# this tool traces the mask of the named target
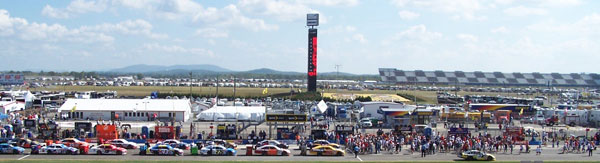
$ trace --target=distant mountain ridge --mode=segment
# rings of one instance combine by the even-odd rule
[[[134,65],[128,66],[121,68],[109,70],[109,72],[135,73],[139,73],[160,72],[164,72],[180,70],[193,71],[198,70],[202,71],[223,72],[231,72],[231,70],[227,69],[214,65],[207,64],[189,65],[181,65],[163,66],[155,65],[137,64],[139,65]]]
[[[106,71],[106,72],[127,73],[133,73],[156,74],[185,74],[191,72],[195,74],[222,74],[226,73],[245,74],[258,74],[293,75],[303,75],[306,73],[302,72],[284,71],[279,71],[267,68],[263,68],[250,70],[246,71],[234,71],[229,69],[214,65],[208,64],[186,65],[178,65],[164,66],[156,65],[136,64],[138,65],[133,65]],[[334,76],[338,74],[337,72],[324,72],[322,73],[318,73],[319,75],[330,76]],[[356,74],[341,72],[339,72],[339,76],[361,76]],[[367,75],[372,75],[370,74],[364,74]]]

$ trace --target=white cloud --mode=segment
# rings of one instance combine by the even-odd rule
[[[194,15],[192,19],[192,23],[205,26],[216,27],[240,27],[248,29],[255,31],[259,31],[264,30],[264,31],[277,30],[279,27],[273,24],[267,24],[263,19],[258,19],[250,18],[242,14],[238,8],[234,5],[228,5],[221,9],[214,8],[210,7],[205,9],[198,13]]]
[[[571,37],[578,37],[576,38],[585,37],[590,37],[594,38],[600,35],[600,28],[597,27],[600,26],[600,14],[594,13],[593,14],[585,16],[577,21],[570,23],[545,22],[537,23],[528,26],[525,28],[533,32],[541,32],[552,33],[555,35],[563,35]]]
[[[168,38],[168,35],[164,34],[160,34],[154,33],[152,31],[153,26],[147,21],[140,19],[135,20],[128,20],[120,22],[116,24],[112,24],[106,23],[98,25],[92,26],[84,26],[80,27],[80,31],[85,31],[104,32],[109,33],[114,32],[122,34],[135,35],[141,35],[145,36],[149,38],[157,39],[161,39]]]
[[[60,24],[54,24],[50,25],[45,23],[38,23],[34,22],[30,23],[26,20],[21,18],[16,18],[10,17],[8,11],[4,10],[0,10],[0,32],[0,36],[9,37],[16,37],[23,40],[32,40],[49,41],[54,42],[58,41],[81,42],[86,43],[99,42],[103,42],[108,43],[114,41],[114,38],[103,33],[97,32],[87,31],[83,31],[79,29],[70,29]]]
[[[62,10],[54,8],[49,5],[46,5],[43,9],[42,11],[42,15],[53,18],[68,18],[69,16],[70,15],[66,12]]]
[[[504,12],[504,13],[509,15],[512,16],[520,16],[537,15],[546,15],[548,12],[544,9],[540,8],[536,8],[521,6],[516,6],[518,7],[513,7],[505,9]]]
[[[512,4],[514,1],[515,0],[495,0],[495,1],[497,4],[506,5]]]
[[[367,41],[364,35],[362,34],[354,34],[352,37],[352,39],[359,42],[360,43],[367,43]]]
[[[308,5],[312,5],[329,6],[343,6],[350,7],[358,5],[359,1],[357,0],[300,0],[297,2],[303,3]]]
[[[485,9],[484,5],[480,4],[480,1],[476,0],[433,0],[429,1],[413,0],[393,0],[392,4],[400,8],[413,8],[415,7],[424,9],[428,9],[434,12],[448,13],[454,19],[477,20],[485,20],[487,17],[479,15],[476,13],[481,10]]]
[[[500,33],[504,34],[509,32],[509,31],[506,27],[502,26],[495,28],[490,30],[491,33]]]
[[[238,4],[241,9],[247,12],[256,13],[263,15],[272,16],[278,19],[278,20],[287,21],[299,20],[303,19],[306,15],[306,13],[313,13],[317,11],[311,9],[305,5],[300,3],[294,3],[290,1],[283,1],[261,0],[241,0]]]
[[[197,29],[195,34],[202,37],[207,38],[223,38],[228,37],[228,32],[220,30],[218,30],[215,28],[203,28],[201,29]]]
[[[458,34],[457,37],[458,38],[464,41],[472,42],[476,42],[478,41],[478,37],[470,34]]]
[[[42,15],[53,18],[68,18],[74,15],[75,14],[84,14],[90,12],[103,12],[107,7],[107,5],[108,1],[106,0],[90,1],[80,0],[77,0],[73,1],[64,9],[53,8],[52,6],[48,5],[45,6],[42,11]]]
[[[417,13],[415,13],[410,11],[404,10],[400,11],[399,10],[398,15],[399,15],[401,19],[407,20],[411,20],[419,17],[420,15]]]
[[[581,4],[583,3],[579,0],[535,0],[543,6],[554,7],[559,7],[576,6]]]
[[[389,38],[388,39],[384,39],[381,43],[385,46],[389,45],[394,42],[398,41],[402,41],[414,43],[429,43],[433,41],[441,39],[443,36],[441,33],[437,32],[428,31],[426,26],[422,24],[420,25],[412,26],[405,30],[397,33],[393,35]]]
[[[143,45],[143,49],[147,51],[160,51],[170,53],[189,54],[195,55],[210,56],[214,56],[213,52],[209,50],[200,48],[185,48],[180,46],[174,45],[161,45],[157,43],[152,43],[150,44],[145,44]]]

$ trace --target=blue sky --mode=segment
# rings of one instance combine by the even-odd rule
[[[467,0],[329,0],[279,1],[257,0],[223,1],[162,0],[34,1],[15,1],[1,0],[0,6],[0,57],[4,60],[0,66],[0,70],[38,70],[71,71],[106,70],[137,64],[165,65],[186,64],[212,64],[234,70],[248,70],[260,68],[269,68],[284,71],[305,72],[307,67],[307,29],[305,25],[306,13],[320,13],[321,22],[319,27],[318,72],[335,72],[335,65],[341,65],[340,71],[361,74],[377,74],[378,68],[387,68],[456,71],[547,72],[574,73],[585,72],[597,72],[600,50],[600,1],[570,0],[489,0],[485,1]]]

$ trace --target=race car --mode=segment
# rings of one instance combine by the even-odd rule
[[[68,138],[64,139],[63,138],[60,142],[59,140],[59,144],[63,144],[67,146],[77,148],[81,154],[87,154],[89,150],[89,145],[87,142],[81,141],[77,139],[73,138]]]
[[[16,146],[14,146],[10,144],[6,143],[2,143],[1,145],[0,143],[0,153],[5,154],[22,154],[24,152],[24,148]]]
[[[17,146],[25,148],[31,148],[36,146],[40,144],[39,142],[30,140],[31,139],[22,138],[18,138],[20,139],[16,139],[8,141],[8,144],[10,144],[14,146]]]
[[[254,152],[255,155],[261,155],[265,156],[267,155],[284,156],[289,156],[291,152],[287,149],[283,149],[278,147],[274,145],[265,145],[258,147]]]
[[[174,148],[168,145],[164,144],[157,144],[157,145],[150,147],[149,147],[145,145],[141,147],[140,148],[140,155],[145,155],[149,154],[156,155],[172,155],[176,156],[179,155],[183,155],[183,151],[182,149]]]
[[[307,155],[313,155],[320,156],[324,155],[331,156],[343,156],[345,155],[345,151],[335,148],[331,146],[326,145],[324,146],[317,146],[310,149]]]
[[[487,154],[487,153],[476,150],[470,150],[468,151],[463,152],[457,157],[462,158],[466,160],[475,160],[488,161],[492,161],[496,160],[495,156],[491,155],[492,154]]]
[[[224,140],[220,139],[216,139],[212,141],[215,145],[221,145],[226,147],[229,148],[237,149],[237,145],[234,143],[228,142]]]
[[[67,146],[63,144],[51,144],[53,145],[45,146],[36,151],[32,151],[32,154],[71,154],[76,155],[74,154],[79,154],[79,150],[76,148]]]
[[[340,146],[339,144],[331,143],[329,141],[325,140],[316,140],[312,143],[314,144],[309,148],[312,148],[318,146],[328,146],[326,145],[336,148],[338,148],[339,150]]]
[[[255,145],[255,149],[256,149],[264,145],[273,145],[278,147],[280,148],[287,149],[290,147],[286,144],[278,142],[280,141],[272,140],[264,140],[259,142]]]
[[[120,147],[128,149],[137,149],[139,147],[136,143],[130,142],[124,139],[114,139],[108,142],[108,143],[117,146],[115,147]]]
[[[237,151],[235,149],[231,148],[227,148],[221,145],[208,145],[210,146],[203,147],[200,151],[200,155],[221,155],[232,156],[237,155]]]
[[[95,146],[89,149],[89,153],[92,154],[102,155],[105,154],[124,155],[128,154],[127,153],[127,151],[125,148],[119,147],[114,146],[116,145],[108,144],[102,144],[98,146]]]
[[[172,147],[186,150],[190,148],[190,144],[184,143],[174,139],[168,139],[164,141],[163,140],[162,144],[166,144],[171,146]]]

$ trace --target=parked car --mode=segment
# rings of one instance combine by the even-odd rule
[[[24,150],[24,148],[16,146],[14,146],[10,144],[6,143],[2,143],[1,145],[0,143],[0,153],[5,154],[23,154]]]
[[[236,150],[232,148],[228,148],[221,145],[208,145],[210,146],[203,147],[200,151],[200,155],[210,156],[215,155],[221,155],[232,156],[237,155],[237,151]]]
[[[338,144],[328,142],[330,141],[324,140],[315,140],[314,142],[313,140],[313,145],[309,148],[312,148],[318,146],[323,146],[328,145],[338,149],[340,149],[340,145]]]
[[[291,150],[279,148],[278,146],[272,145],[264,145],[255,149],[254,153],[255,155],[259,155],[268,156],[266,155],[273,156],[289,156],[291,152],[289,151]]]
[[[257,149],[259,147],[266,145],[273,145],[278,147],[280,148],[287,149],[290,147],[286,144],[278,142],[280,141],[272,140],[264,140],[259,142],[255,145],[255,149]]]
[[[237,145],[234,143],[225,141],[225,140],[220,139],[216,139],[210,142],[214,143],[216,145],[221,145],[225,147],[230,148],[237,149]]]
[[[181,149],[186,150],[190,148],[190,144],[184,143],[174,139],[167,139],[162,142],[162,144],[166,144],[171,146],[172,147]]]
[[[460,158],[462,158],[466,160],[471,160],[488,161],[493,161],[496,159],[495,156],[492,155],[487,153],[476,150],[471,150],[463,152],[457,156]]]
[[[105,154],[121,155],[125,155],[127,154],[127,150],[125,148],[114,146],[116,145],[108,144],[101,144],[101,145],[90,148],[89,153],[92,154],[102,155]]]
[[[136,143],[127,141],[128,140],[122,139],[114,139],[108,142],[108,143],[117,146],[115,147],[120,147],[128,149],[137,149],[138,147],[138,145]]]
[[[175,156],[179,155],[183,155],[183,151],[182,149],[174,148],[169,145],[165,144],[157,144],[157,145],[150,147],[149,147],[145,145],[141,147],[140,148],[140,155],[171,155]]]
[[[360,126],[364,128],[369,128],[373,126],[371,120],[368,118],[364,118],[360,120]]]
[[[81,141],[77,139],[73,138],[68,138],[64,139],[63,138],[60,142],[59,140],[59,144],[63,144],[66,146],[77,148],[81,154],[87,154],[89,149],[89,145],[87,142]]]
[[[67,146],[63,144],[53,144],[51,145],[45,146],[40,148],[39,150],[34,152],[32,151],[33,154],[71,154],[75,155],[80,153],[79,150],[79,149],[72,147]]]
[[[326,145],[324,146],[316,146],[309,150],[308,155],[313,155],[320,156],[324,155],[333,156],[343,156],[345,155],[345,151],[341,150],[342,149],[335,148],[331,146]]]

